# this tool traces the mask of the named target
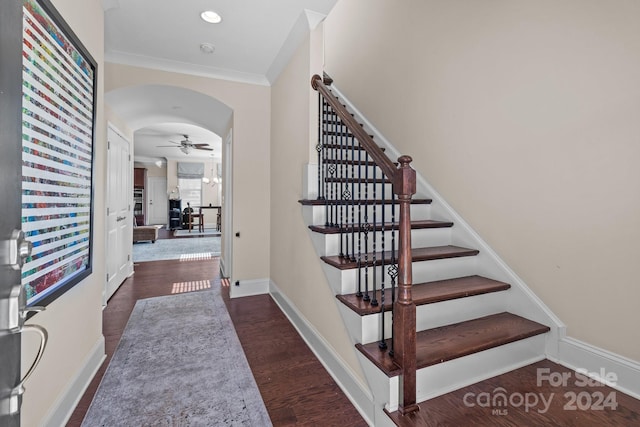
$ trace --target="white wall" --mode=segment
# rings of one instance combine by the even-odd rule
[[[414,156],[414,166],[566,324],[569,336],[640,362],[640,342],[637,338],[640,259],[640,168],[636,165],[640,155],[640,86],[637,79],[640,74],[640,2],[625,0],[549,0],[421,1],[341,0],[325,22],[326,68],[338,87],[401,152]]]
[[[233,234],[239,231],[241,238],[233,237],[233,280],[254,280],[269,279],[269,211],[268,206],[270,194],[269,180],[270,162],[270,87],[254,85],[108,63],[105,67],[105,92],[126,87],[153,84],[167,85],[189,89],[202,93],[218,100],[233,110],[233,158]],[[171,177],[175,175],[175,166],[167,164],[168,187],[172,188]]]
[[[349,337],[336,304],[336,300],[322,269],[321,261],[313,246],[309,231],[303,220],[302,207],[298,202],[303,196],[302,172],[309,161],[310,152],[314,152],[316,130],[310,127],[310,117],[317,118],[317,93],[310,87],[310,79],[313,74],[322,73],[321,62],[321,28],[306,38],[282,73],[272,86],[271,119],[271,196],[270,200],[271,230],[271,279],[301,315],[314,329],[354,374],[364,383],[354,346]]]

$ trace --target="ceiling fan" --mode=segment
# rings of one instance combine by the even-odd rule
[[[188,154],[193,149],[202,150],[213,151],[213,148],[208,148],[209,144],[205,143],[194,143],[189,140],[189,135],[183,134],[184,139],[179,142],[169,141],[171,143],[176,145],[156,146],[159,147],[175,147],[180,149],[184,154]]]

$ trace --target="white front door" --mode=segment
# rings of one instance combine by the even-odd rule
[[[166,178],[160,177],[148,177],[147,180],[148,189],[147,194],[148,204],[147,213],[147,224],[168,224],[168,207],[167,184]]]
[[[132,232],[133,218],[131,209],[133,193],[132,176],[132,163],[130,155],[130,143],[115,129],[110,124],[108,129],[107,202],[107,259],[107,281],[105,289],[104,304],[111,297],[122,283],[132,272],[131,254],[132,250]]]

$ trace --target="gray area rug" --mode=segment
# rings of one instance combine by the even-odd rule
[[[159,239],[155,243],[147,242],[140,242],[133,244],[133,262],[138,262],[177,259],[189,260],[206,259],[220,255],[220,250],[221,240],[220,236],[213,236],[211,237],[206,237],[171,239]]]
[[[122,337],[83,422],[82,427],[111,426],[255,426],[260,427],[272,425],[231,320],[218,289],[152,298],[138,301],[128,322]]]

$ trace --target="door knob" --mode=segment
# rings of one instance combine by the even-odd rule
[[[10,265],[13,269],[17,270],[21,269],[25,261],[31,254],[33,246],[32,242],[26,240],[22,230],[14,230],[7,246],[5,246],[6,250],[6,264]]]

